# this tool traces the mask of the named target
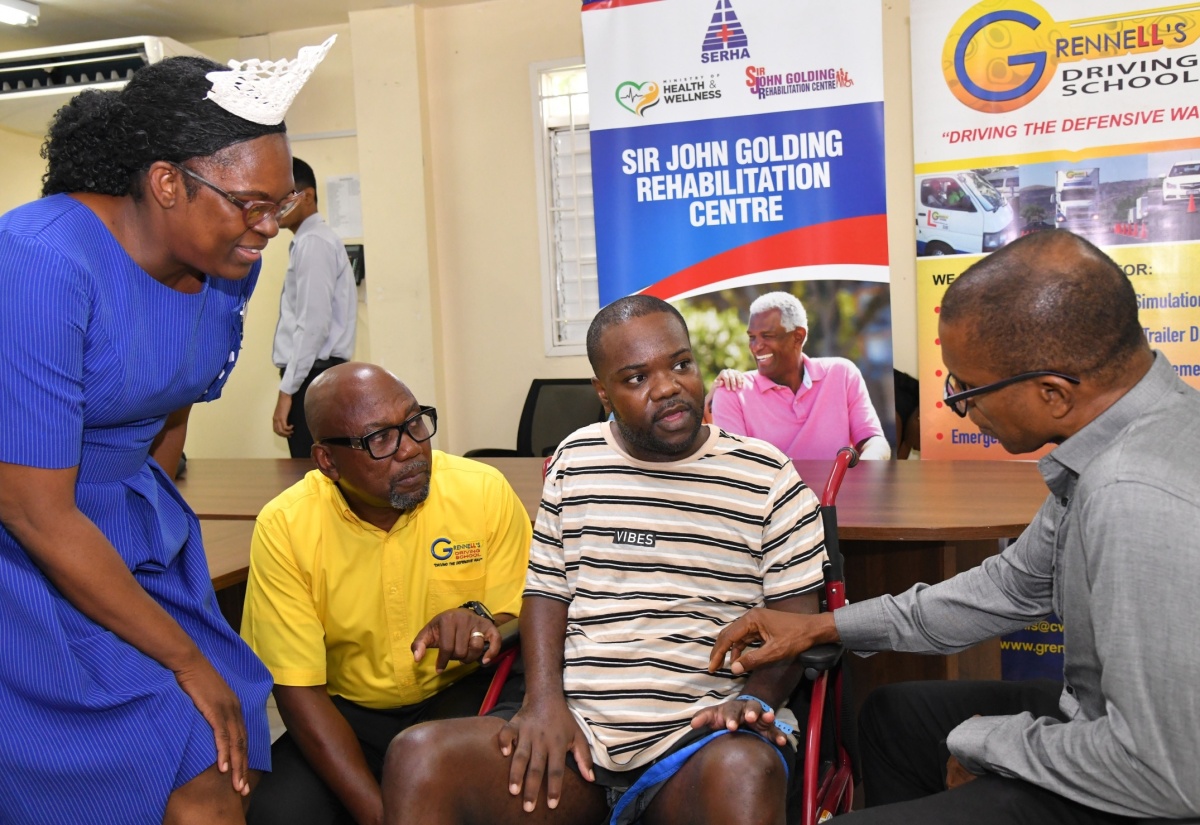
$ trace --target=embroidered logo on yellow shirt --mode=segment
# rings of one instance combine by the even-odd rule
[[[431,554],[435,560],[434,567],[438,568],[479,562],[483,561],[483,543],[479,541],[472,541],[455,543],[451,539],[444,537],[439,537],[432,542],[430,550]]]

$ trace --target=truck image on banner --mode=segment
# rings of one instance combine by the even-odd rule
[[[1059,170],[1056,174],[1055,189],[1056,214],[1055,219],[1060,228],[1071,229],[1081,222],[1094,222],[1100,220],[1100,168]]]

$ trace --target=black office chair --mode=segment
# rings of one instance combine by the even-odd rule
[[[534,379],[527,395],[518,427],[516,450],[497,448],[484,448],[469,450],[463,454],[467,457],[541,457],[550,455],[564,438],[581,427],[604,420],[606,414],[589,379],[583,378],[564,379]]]

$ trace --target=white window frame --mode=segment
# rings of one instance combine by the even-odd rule
[[[551,139],[554,128],[546,123],[543,114],[542,76],[557,69],[583,68],[584,62],[580,57],[535,63],[530,66],[535,164],[540,251],[543,291],[543,325],[546,356],[575,356],[587,354],[583,340],[564,342],[559,340],[559,274],[556,270],[557,254],[555,235],[555,217],[553,213]],[[581,297],[587,289],[598,299],[598,287],[595,279],[580,275],[579,282]],[[574,220],[592,222],[595,217],[575,213]],[[574,320],[591,321],[590,317],[577,316]],[[575,249],[581,249],[577,230]],[[571,122],[571,127],[588,125]]]

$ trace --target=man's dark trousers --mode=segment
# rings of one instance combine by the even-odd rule
[[[1140,821],[1092,809],[1021,780],[987,774],[951,791],[945,791],[946,765],[950,755],[944,741],[952,729],[972,716],[1012,715],[1027,711],[1036,716],[1062,717],[1057,705],[1063,684],[1049,681],[1000,682],[986,681],[907,682],[880,688],[867,697],[861,716],[859,740],[863,763],[863,784],[868,808],[845,819],[847,825],[1089,825],[1123,825]]]
[[[264,775],[252,796],[247,818],[248,825],[355,825],[354,821],[340,801],[312,769],[289,734],[285,733],[272,746],[272,772]],[[490,684],[494,670],[481,668],[420,704],[388,710],[377,710],[363,707],[339,697],[332,697],[335,706],[353,729],[371,771],[379,780],[388,745],[397,734],[411,726],[430,720],[468,716],[477,713]],[[513,672],[501,692],[494,713],[510,715],[519,707],[524,694],[524,676]]]

